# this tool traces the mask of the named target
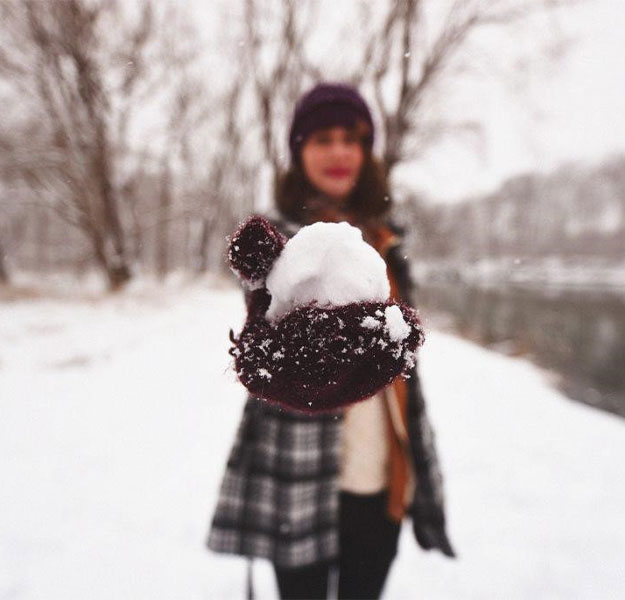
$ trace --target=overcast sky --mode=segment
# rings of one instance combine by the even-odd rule
[[[579,160],[595,163],[615,152],[625,152],[625,0],[589,0],[560,13],[557,20],[559,31],[554,31],[554,38],[572,40],[568,51],[558,63],[535,61],[525,67],[520,62],[515,83],[507,85],[485,78],[467,83],[449,108],[449,114],[473,115],[484,123],[484,145],[481,149],[471,144],[448,141],[433,149],[419,165],[406,165],[401,176],[440,201],[451,201],[496,188],[508,176],[529,170],[550,171],[566,161]]]

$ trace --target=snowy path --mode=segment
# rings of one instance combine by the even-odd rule
[[[137,292],[91,302],[38,300],[0,304],[0,600],[168,599],[195,600],[244,597],[244,560],[208,554],[202,546],[223,465],[241,410],[243,392],[228,369],[228,329],[240,327],[243,307],[240,292],[196,286],[179,291]],[[539,370],[521,360],[500,356],[448,335],[431,330],[421,354],[421,372],[446,480],[451,538],[461,557],[456,562],[418,550],[407,525],[402,532],[400,554],[388,583],[386,598],[465,599],[625,598],[625,480],[622,463],[625,453],[625,421],[569,401],[551,389]],[[275,598],[274,584],[268,564],[256,562],[258,598]]]

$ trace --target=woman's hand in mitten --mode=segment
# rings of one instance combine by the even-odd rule
[[[287,239],[263,217],[251,216],[231,237],[228,250],[229,265],[245,284],[248,314],[245,325],[237,337],[232,332],[230,350],[237,376],[250,393],[260,398],[300,412],[330,412],[373,395],[398,377],[406,375],[415,363],[417,350],[424,342],[424,333],[417,311],[408,305],[391,297],[386,264],[376,250],[364,241],[361,232],[347,223],[318,223],[302,228],[287,244]]]
[[[457,557],[452,547],[445,530],[445,522],[442,510],[437,506],[430,506],[426,508],[415,504],[412,508],[413,530],[418,543],[424,550],[438,549],[445,555],[451,558]]]

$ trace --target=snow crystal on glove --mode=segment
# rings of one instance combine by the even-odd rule
[[[397,305],[387,306],[384,312],[386,320],[386,324],[391,340],[397,342],[401,341],[407,337],[410,333],[410,328],[404,319],[401,311]]]

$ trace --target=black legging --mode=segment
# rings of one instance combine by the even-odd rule
[[[340,558],[338,564],[339,581],[338,586],[338,600],[359,599],[378,599],[381,593],[389,570],[396,553],[400,524],[394,522],[386,516],[386,491],[371,495],[359,495],[346,492],[340,492],[339,530]],[[281,599],[291,600],[316,599],[326,599],[328,592],[328,582],[331,564],[318,564],[294,569],[275,569]]]

